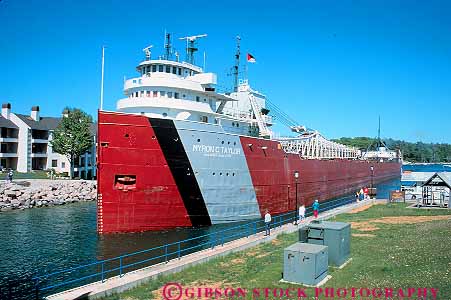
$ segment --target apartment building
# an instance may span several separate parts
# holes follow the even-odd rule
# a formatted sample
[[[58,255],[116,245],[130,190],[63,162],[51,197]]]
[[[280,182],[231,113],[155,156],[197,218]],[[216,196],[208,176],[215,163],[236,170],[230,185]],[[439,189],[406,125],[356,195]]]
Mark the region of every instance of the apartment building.
[[[29,172],[35,170],[44,170],[53,169],[58,173],[70,173],[70,163],[66,156],[54,152],[51,146],[52,134],[63,118],[66,112],[60,117],[41,117],[39,106],[33,106],[29,115],[15,113],[11,112],[11,103],[4,103],[2,107],[0,122],[1,134],[0,165],[4,168],[10,168],[19,172]],[[86,153],[78,158],[75,162],[75,175],[82,178],[92,178],[96,176],[96,169],[95,156],[96,150],[94,142],[93,147]],[[95,141],[96,129],[95,123],[90,129]]]

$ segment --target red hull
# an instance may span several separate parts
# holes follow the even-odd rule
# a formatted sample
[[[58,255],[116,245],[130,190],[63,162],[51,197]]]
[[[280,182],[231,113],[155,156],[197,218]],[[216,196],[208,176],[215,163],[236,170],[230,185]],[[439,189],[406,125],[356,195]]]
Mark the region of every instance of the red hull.
[[[147,117],[127,114],[99,112],[98,147],[98,233],[104,233],[155,230],[209,224],[210,220],[205,209],[199,208],[203,202],[202,196],[194,178],[193,173],[183,149],[174,149],[166,146],[162,148],[164,137],[176,140],[179,137],[167,137],[173,130],[156,126]],[[298,187],[298,202],[308,206],[315,198],[321,201],[357,191],[361,187],[369,185],[371,178],[370,166],[374,166],[374,184],[400,175],[401,163],[384,163],[350,160],[304,160],[293,154],[286,154],[275,141],[246,137],[239,137],[261,214],[268,208],[274,215],[295,209],[295,183],[293,174],[295,170],[300,172]]]

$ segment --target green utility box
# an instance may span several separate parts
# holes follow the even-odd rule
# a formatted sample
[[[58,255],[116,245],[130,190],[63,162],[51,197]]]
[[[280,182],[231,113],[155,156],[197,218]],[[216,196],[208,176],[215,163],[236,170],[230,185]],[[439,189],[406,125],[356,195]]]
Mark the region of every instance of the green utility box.
[[[285,281],[315,286],[327,276],[328,268],[328,248],[327,246],[304,243],[296,243],[284,249],[284,259],[283,280]]]
[[[342,222],[316,221],[318,222],[313,222],[308,225],[307,243],[328,246],[329,258],[329,265],[336,266],[340,266],[348,260],[350,255],[350,245],[351,229],[350,224]]]

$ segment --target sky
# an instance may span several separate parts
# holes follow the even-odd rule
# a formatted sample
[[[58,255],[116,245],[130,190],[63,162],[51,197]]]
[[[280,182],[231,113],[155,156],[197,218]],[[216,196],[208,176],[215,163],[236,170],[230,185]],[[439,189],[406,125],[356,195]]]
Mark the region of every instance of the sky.
[[[243,59],[248,51],[258,62],[248,66],[247,76],[253,88],[265,94],[269,100],[302,124],[318,130],[328,138],[363,136],[377,136],[378,115],[381,115],[381,136],[415,142],[451,143],[451,1],[366,1],[360,0],[322,1],[157,1],[90,1],[0,0],[0,103],[11,103],[13,112],[28,114],[32,106],[39,104],[42,116],[59,116],[65,106],[81,108],[95,117],[99,105],[101,73],[101,48],[105,44],[105,61],[104,110],[115,110],[116,101],[123,97],[123,79],[138,76],[135,68],[144,57],[143,48],[150,44],[154,45],[153,56],[163,54],[164,31],[171,32],[175,38],[206,33],[207,37],[199,40],[199,50],[196,59],[202,65],[204,51],[206,55],[206,71],[218,73],[219,88],[231,88],[233,78],[228,74],[234,63],[235,37],[240,34]],[[184,52],[184,42],[176,39],[172,42],[179,52]]]

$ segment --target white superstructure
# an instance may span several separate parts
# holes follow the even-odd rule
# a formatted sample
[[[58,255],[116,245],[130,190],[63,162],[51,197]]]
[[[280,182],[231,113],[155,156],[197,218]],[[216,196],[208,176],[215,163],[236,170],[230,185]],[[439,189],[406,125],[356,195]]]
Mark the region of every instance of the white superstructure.
[[[228,93],[218,93],[216,89],[217,81],[217,74],[204,72],[202,68],[194,65],[194,52],[198,50],[195,45],[196,39],[207,35],[192,36],[183,38],[187,43],[187,62],[179,62],[179,55],[175,54],[175,60],[171,59],[172,55],[170,35],[166,35],[166,55],[157,59],[151,59],[151,51],[152,45],[144,48],[145,60],[137,66],[138,76],[124,81],[124,93],[125,97],[117,102],[117,110],[121,112],[140,114],[153,118],[164,118],[185,121],[208,123],[223,127],[224,132],[250,136],[276,139],[271,129],[273,121],[266,106],[266,99],[265,95],[251,88],[247,80],[238,81],[239,51],[239,37],[237,37],[237,52],[235,56],[237,60],[234,70],[235,82],[234,92]],[[361,152],[357,149],[329,141],[316,131],[299,130],[306,127],[296,125],[291,128],[298,136],[294,138],[277,138],[286,152],[299,154],[301,157],[319,159],[343,158],[352,159],[362,158]],[[370,152],[366,158],[374,159]]]

